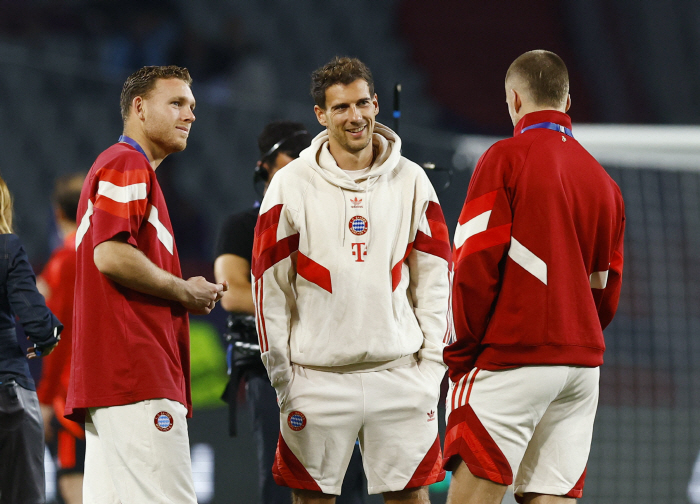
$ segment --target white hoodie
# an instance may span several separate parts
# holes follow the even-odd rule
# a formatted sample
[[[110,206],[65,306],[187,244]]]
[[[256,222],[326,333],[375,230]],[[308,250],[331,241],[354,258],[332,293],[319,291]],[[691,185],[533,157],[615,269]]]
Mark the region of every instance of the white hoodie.
[[[401,141],[395,133],[381,124],[375,124],[373,142],[378,153],[366,179],[355,181],[338,167],[329,150],[327,131],[321,132],[300,156],[275,175],[263,200],[256,228],[252,272],[257,324],[263,362],[282,404],[292,373],[292,364],[338,372],[359,372],[391,368],[413,358],[439,383],[444,373],[442,350],[452,331],[450,302],[452,261],[447,229],[434,189],[421,167],[400,156]]]

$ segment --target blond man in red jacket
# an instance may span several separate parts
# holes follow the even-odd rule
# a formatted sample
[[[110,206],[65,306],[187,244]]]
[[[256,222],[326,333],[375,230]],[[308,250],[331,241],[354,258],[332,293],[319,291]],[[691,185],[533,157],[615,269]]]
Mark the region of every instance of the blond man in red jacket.
[[[574,138],[567,112],[571,104],[567,68],[558,56],[548,51],[529,51],[513,61],[505,80],[507,106],[515,129],[513,137],[496,143],[482,156],[474,172],[455,235],[454,251],[455,267],[453,298],[455,340],[443,353],[449,367],[450,387],[447,402],[448,423],[445,444],[445,467],[454,471],[448,503],[500,503],[508,485],[514,484],[516,499],[526,503],[566,503],[581,497],[598,398],[599,367],[603,361],[604,344],[603,330],[613,318],[619,298],[623,257],[624,207],[620,189],[599,164]]]

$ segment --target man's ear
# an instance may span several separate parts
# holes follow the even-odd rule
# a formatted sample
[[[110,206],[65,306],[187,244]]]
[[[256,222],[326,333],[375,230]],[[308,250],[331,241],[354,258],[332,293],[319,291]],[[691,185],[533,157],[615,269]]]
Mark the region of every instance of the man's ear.
[[[516,90],[511,88],[512,99],[513,107],[515,113],[519,113],[522,106],[522,102],[521,95]]]
[[[571,101],[571,96],[572,95],[568,94],[565,108],[565,112],[568,112],[569,108],[570,110],[572,99]]]
[[[326,127],[328,126],[327,121],[325,110],[323,109],[317,105],[314,106],[314,111],[318,121],[321,125]]]
[[[132,108],[136,114],[139,119],[144,120],[145,118],[145,113],[144,106],[145,104],[143,98],[140,96],[136,96],[132,102]]]

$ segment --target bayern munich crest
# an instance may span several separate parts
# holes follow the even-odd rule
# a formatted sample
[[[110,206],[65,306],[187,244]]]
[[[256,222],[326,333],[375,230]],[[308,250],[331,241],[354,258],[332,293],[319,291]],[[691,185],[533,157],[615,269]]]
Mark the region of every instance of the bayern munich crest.
[[[288,416],[287,422],[290,428],[295,431],[301,431],[305,427],[306,423],[306,419],[304,414],[298,411],[292,411]]]
[[[368,221],[364,217],[360,216],[355,216],[350,219],[349,226],[350,231],[355,235],[362,235],[366,233],[368,229]]]
[[[157,413],[154,420],[154,423],[157,429],[163,432],[166,432],[172,429],[173,425],[173,418],[168,412],[162,411]]]

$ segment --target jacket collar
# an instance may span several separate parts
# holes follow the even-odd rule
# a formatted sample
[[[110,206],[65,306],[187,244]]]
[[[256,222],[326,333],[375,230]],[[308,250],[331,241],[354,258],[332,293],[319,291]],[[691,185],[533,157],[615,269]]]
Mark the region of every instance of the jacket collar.
[[[565,113],[554,110],[542,110],[527,114],[519,121],[515,127],[513,136],[519,136],[522,132],[523,128],[536,124],[546,122],[552,122],[563,126],[567,128],[571,129],[572,125],[570,117]]]

